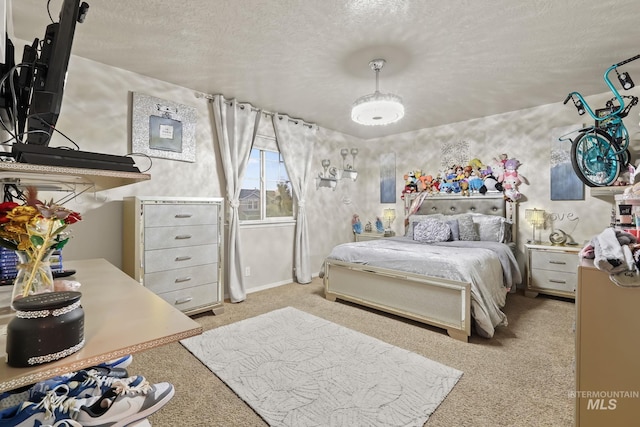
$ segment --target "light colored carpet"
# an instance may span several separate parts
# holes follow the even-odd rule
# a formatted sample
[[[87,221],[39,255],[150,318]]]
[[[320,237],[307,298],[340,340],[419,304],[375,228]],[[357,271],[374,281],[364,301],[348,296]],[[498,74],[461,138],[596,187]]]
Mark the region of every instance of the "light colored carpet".
[[[362,425],[388,427],[397,426],[422,426],[460,379],[462,372],[403,349],[291,307],[287,307],[208,331],[201,335],[183,340],[182,344],[233,390],[271,426],[345,426]]]

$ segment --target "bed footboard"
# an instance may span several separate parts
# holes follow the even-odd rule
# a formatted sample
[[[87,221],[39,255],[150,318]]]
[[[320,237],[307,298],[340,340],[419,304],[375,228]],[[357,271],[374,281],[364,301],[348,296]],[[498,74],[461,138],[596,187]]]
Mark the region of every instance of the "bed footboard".
[[[324,268],[324,283],[326,299],[333,301],[340,299],[445,329],[451,337],[466,342],[471,333],[470,308],[470,284],[466,283],[358,264],[354,264],[333,260],[326,260]]]

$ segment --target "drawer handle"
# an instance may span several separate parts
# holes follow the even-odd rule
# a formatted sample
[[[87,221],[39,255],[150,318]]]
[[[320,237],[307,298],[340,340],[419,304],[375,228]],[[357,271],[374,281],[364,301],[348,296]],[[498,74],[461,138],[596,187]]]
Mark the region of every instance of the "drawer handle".
[[[184,277],[180,278],[176,278],[175,280],[175,284],[176,283],[186,282],[191,280],[191,277]]]
[[[549,279],[549,282],[554,283],[562,284],[566,284],[566,281],[560,280]]]
[[[176,240],[189,239],[193,236],[190,235],[179,235],[175,236],[175,238]]]
[[[192,214],[177,214],[176,213],[175,218],[188,218],[192,217]]]
[[[552,264],[556,264],[563,265],[567,264],[566,262],[558,261],[554,261],[550,260],[549,263]]]
[[[187,297],[176,300],[175,303],[176,305],[181,304],[187,303],[191,301],[192,301],[193,297]]]
[[[177,257],[176,256],[175,261],[183,261],[190,260],[191,258],[191,256],[179,256],[181,257]]]

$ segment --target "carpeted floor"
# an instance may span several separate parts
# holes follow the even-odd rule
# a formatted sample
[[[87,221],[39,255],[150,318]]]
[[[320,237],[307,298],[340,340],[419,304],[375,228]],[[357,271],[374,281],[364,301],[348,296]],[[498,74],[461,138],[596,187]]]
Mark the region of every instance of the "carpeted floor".
[[[321,280],[316,279],[308,285],[290,284],[248,295],[247,301],[237,304],[225,303],[225,312],[218,316],[205,314],[194,317],[206,330],[290,306],[405,349],[464,372],[463,376],[424,426],[429,427],[474,426],[536,426],[573,426],[574,402],[568,395],[574,388],[574,331],[575,308],[573,302],[549,297],[528,298],[520,294],[510,294],[504,310],[509,320],[509,327],[498,329],[493,339],[472,336],[468,344],[449,338],[444,331],[345,303],[326,301]],[[151,382],[170,381],[176,388],[176,394],[171,402],[150,418],[153,427],[194,426],[266,426],[265,422],[206,367],[178,342],[168,345],[134,355],[134,361],[128,370],[133,374],[145,375]]]

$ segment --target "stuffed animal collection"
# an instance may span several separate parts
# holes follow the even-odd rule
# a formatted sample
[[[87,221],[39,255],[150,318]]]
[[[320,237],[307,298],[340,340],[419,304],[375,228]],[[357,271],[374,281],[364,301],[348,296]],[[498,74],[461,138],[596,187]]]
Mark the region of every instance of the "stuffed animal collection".
[[[421,170],[412,171],[404,175],[405,183],[401,198],[404,199],[405,194],[417,192],[426,192],[434,194],[443,194],[452,193],[467,196],[477,193],[483,194],[503,192],[506,199],[512,201],[517,201],[522,196],[518,188],[521,183],[529,184],[517,170],[521,164],[517,159],[508,157],[508,155],[503,153],[494,158],[489,166],[485,164],[477,157],[469,161],[468,165],[453,165],[435,176],[427,174],[423,174]]]

